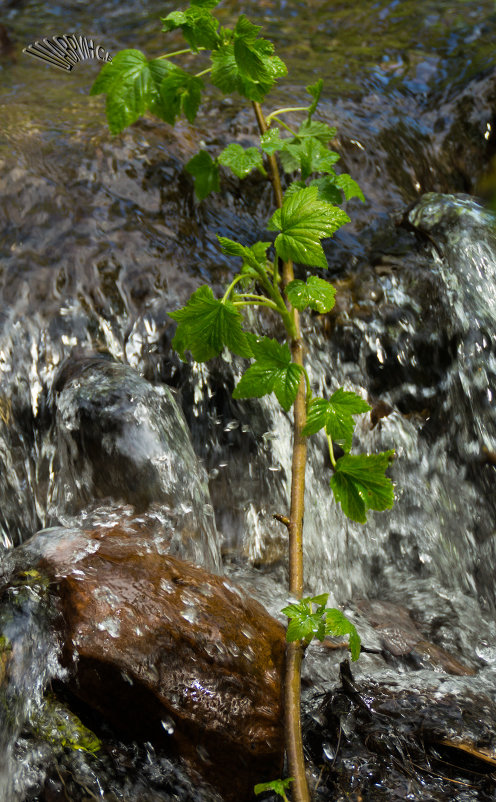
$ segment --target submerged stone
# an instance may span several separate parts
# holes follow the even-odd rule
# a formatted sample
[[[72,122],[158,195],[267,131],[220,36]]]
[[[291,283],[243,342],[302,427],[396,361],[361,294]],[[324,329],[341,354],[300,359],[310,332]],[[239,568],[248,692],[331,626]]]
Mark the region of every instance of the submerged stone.
[[[220,567],[220,552],[205,472],[197,460],[185,420],[168,386],[153,386],[130,367],[97,355],[70,358],[60,370],[53,387],[55,414],[55,446],[54,485],[51,492],[53,520],[59,521],[63,513],[76,514],[96,500],[107,499],[131,504],[138,513],[155,507],[169,523],[174,535],[169,551],[215,570]]]
[[[283,740],[281,682],[285,646],[284,629],[261,606],[228,581],[164,553],[137,528],[116,526],[89,531],[59,528],[40,532],[21,548],[30,562],[49,578],[60,601],[62,615],[63,660],[69,671],[67,688],[88,707],[102,715],[123,737],[149,742],[182,758],[190,768],[197,771],[221,792],[226,800],[249,799],[254,783],[275,778],[282,770]]]

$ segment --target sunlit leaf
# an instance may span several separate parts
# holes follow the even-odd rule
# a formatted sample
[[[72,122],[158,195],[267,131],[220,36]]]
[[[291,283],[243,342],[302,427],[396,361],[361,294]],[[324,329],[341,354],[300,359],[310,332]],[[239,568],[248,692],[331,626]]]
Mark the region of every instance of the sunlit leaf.
[[[346,455],[337,460],[335,471],[330,482],[336,501],[341,504],[343,511],[347,517],[360,523],[366,523],[366,509],[381,511],[392,508],[394,501],[394,493],[392,481],[389,477],[385,476],[385,472],[394,455],[394,451],[390,450],[379,454],[367,455]]]
[[[359,659],[361,647],[361,641],[355,626],[348,620],[340,610],[333,608],[327,608],[325,612],[325,635],[336,636],[349,635],[349,644],[352,660],[355,661]]]
[[[166,32],[180,28],[185,39],[188,43],[193,51],[198,51],[199,48],[213,49],[219,44],[220,40],[217,31],[219,24],[215,17],[210,13],[209,9],[215,6],[207,2],[198,2],[192,4],[192,6],[184,11],[173,11],[167,17],[162,18],[163,26],[162,30]]]
[[[245,149],[240,145],[236,143],[232,143],[226,147],[218,157],[218,161],[222,166],[229,167],[236,176],[240,178],[245,178],[253,169],[257,169],[266,176],[261,153],[256,147],[252,147]]]
[[[313,97],[313,101],[309,109],[308,114],[309,118],[311,118],[315,111],[319,102],[323,86],[323,79],[320,78],[313,84],[307,86],[306,91]]]
[[[291,260],[308,265],[326,268],[327,262],[321,243],[322,238],[331,236],[336,230],[349,221],[349,217],[342,210],[319,199],[318,188],[311,186],[293,193],[289,198],[285,198],[282,208],[275,213],[269,222],[268,230],[281,230],[275,241],[275,247],[278,254],[283,260]]]
[[[253,356],[247,335],[242,329],[242,316],[232,303],[224,302],[215,298],[210,287],[205,285],[196,290],[191,296],[187,304],[182,308],[173,312],[169,313],[170,317],[178,322],[176,333],[172,345],[184,361],[186,351],[190,351],[195,361],[204,362],[220,354],[225,346],[236,354],[245,357]]]
[[[309,436],[324,428],[333,441],[339,444],[348,452],[351,448],[353,432],[355,427],[354,415],[369,411],[371,407],[357,394],[339,388],[329,399],[313,398],[310,404],[307,414],[307,421],[303,431],[304,436]]]
[[[111,133],[116,134],[133,123],[149,109],[155,114],[166,121],[170,118],[170,113],[160,94],[160,87],[164,79],[176,70],[175,66],[164,60],[157,59],[149,61],[144,54],[137,50],[132,49],[118,52],[111,62],[104,65],[90,91],[91,95],[106,93],[106,113]]]
[[[336,291],[334,287],[326,281],[316,276],[310,276],[306,282],[301,280],[296,279],[290,282],[285,288],[285,292],[293,307],[301,311],[307,308],[310,308],[322,314],[329,312],[334,307]]]
[[[274,392],[280,404],[286,411],[290,409],[296,397],[302,371],[301,367],[291,361],[291,354],[287,344],[280,345],[276,340],[267,337],[259,338],[252,335],[249,339],[255,361],[243,375],[233,391],[233,397],[238,399],[263,396]]]

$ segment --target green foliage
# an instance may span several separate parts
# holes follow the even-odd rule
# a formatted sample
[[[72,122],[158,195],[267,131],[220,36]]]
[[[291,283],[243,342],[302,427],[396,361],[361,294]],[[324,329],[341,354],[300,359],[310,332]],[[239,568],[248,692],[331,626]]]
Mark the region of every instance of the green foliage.
[[[326,281],[315,276],[310,276],[306,282],[296,279],[289,283],[286,288],[286,295],[293,307],[301,311],[307,308],[310,308],[322,314],[329,312],[334,307],[336,291],[334,287]]]
[[[351,519],[360,523],[366,523],[366,510],[370,509],[378,511],[383,511],[392,507],[394,502],[394,492],[391,479],[385,476],[385,472],[394,455],[394,449],[381,453],[370,455],[346,455],[337,460],[334,474],[331,478],[330,483],[336,501],[341,504],[343,512]]]
[[[163,26],[162,30],[166,32],[181,28],[183,36],[195,53],[201,48],[212,49],[218,46],[221,41],[218,32],[219,23],[210,11],[217,3],[208,2],[204,3],[194,3],[183,12],[175,10],[166,17],[162,18]]]
[[[349,635],[349,644],[352,660],[356,661],[360,653],[360,639],[355,627],[344,615],[341,611],[335,608],[327,608],[328,593],[312,597],[306,597],[283,608],[281,612],[287,616],[290,620],[285,638],[290,642],[302,640],[307,646],[314,637],[321,641],[327,636],[334,636]]]
[[[282,208],[276,210],[268,224],[268,229],[281,232],[275,240],[275,247],[278,255],[284,260],[292,260],[311,266],[327,268],[327,261],[321,243],[322,238],[331,236],[336,230],[350,220],[344,211],[320,199],[317,188],[313,187],[307,187],[294,192],[285,199]]]
[[[245,149],[240,145],[236,143],[232,143],[224,149],[217,159],[222,166],[229,167],[238,178],[245,178],[253,169],[257,169],[264,175],[266,175],[261,153],[257,148],[253,147]]]
[[[304,435],[309,436],[324,428],[331,439],[343,447],[347,453],[351,448],[353,432],[355,427],[353,416],[371,410],[370,406],[359,396],[352,392],[348,392],[340,388],[329,399],[313,398],[310,403],[307,414],[307,422],[304,429]]]
[[[285,411],[289,411],[295,400],[302,371],[301,367],[291,361],[291,354],[287,344],[280,345],[276,340],[267,337],[259,338],[253,335],[249,336],[249,340],[255,359],[254,364],[248,368],[236,386],[233,392],[233,397],[237,399],[262,396],[274,392],[279,402]]]
[[[106,106],[107,117],[111,133],[116,134],[133,123],[149,109],[158,116],[167,121],[171,121],[171,113],[160,93],[161,82],[176,68],[167,61],[156,59],[150,61],[138,50],[131,49],[121,51],[115,55],[112,61],[104,65],[90,91],[91,95],[107,93]]]
[[[288,802],[286,792],[289,788],[290,784],[294,782],[294,778],[290,777],[283,780],[279,779],[264,783],[261,783],[254,786],[254,793],[258,795],[265,792],[273,792],[281,796],[284,802]]]
[[[333,309],[336,289],[322,278],[310,275],[306,280],[294,279],[293,262],[308,267],[328,268],[322,242],[350,220],[339,205],[354,198],[365,200],[359,185],[347,174],[334,172],[339,155],[329,147],[337,130],[314,118],[323,89],[321,78],[306,88],[311,100],[307,106],[263,112],[260,105],[254,107],[262,135],[247,149],[236,143],[229,144],[215,157],[203,149],[186,163],[186,170],[193,178],[196,197],[201,201],[220,188],[220,166],[230,169],[241,180],[255,169],[272,180],[278,207],[268,222],[267,229],[276,233],[274,244],[262,240],[248,246],[227,237],[218,237],[221,252],[241,260],[241,266],[231,279],[223,297],[217,300],[209,286],[200,286],[183,307],[169,314],[178,323],[172,345],[183,361],[188,351],[197,363],[219,356],[226,348],[241,357],[252,360],[233,391],[233,398],[240,399],[274,394],[287,413],[299,397],[298,418],[304,418],[303,377],[305,381],[307,419],[301,435],[310,436],[323,429],[327,438],[332,469],[331,488],[346,517],[365,524],[367,511],[390,509],[394,499],[392,480],[385,475],[394,451],[373,455],[351,455],[355,416],[371,409],[361,397],[340,387],[329,399],[313,397],[309,377],[302,363],[302,338],[298,313],[310,309],[324,315]],[[225,94],[237,93],[256,104],[261,104],[278,79],[286,74],[286,66],[274,52],[274,45],[260,35],[261,29],[242,14],[231,29],[222,27],[212,12],[218,0],[191,0],[189,7],[169,13],[162,21],[164,32],[180,30],[189,47],[150,61],[137,50],[124,50],[103,67],[90,93],[106,93],[106,109],[111,132],[118,133],[148,111],[172,125],[182,113],[191,124],[198,113],[204,88],[203,78],[208,74],[212,85]],[[313,638],[348,635],[352,660],[358,659],[361,643],[355,628],[339,609],[327,608],[327,593],[295,602],[282,611],[290,618],[286,639],[308,643]],[[278,315],[284,331],[279,339],[260,337],[244,329],[243,309],[255,305]],[[199,54],[202,61],[209,60],[210,66],[195,73],[184,70],[170,60],[186,52]],[[287,801],[286,791],[292,778],[255,785],[255,793],[274,791]],[[298,484],[303,487],[304,462],[295,456],[293,466]],[[282,119],[286,113],[304,112],[303,120],[292,127]],[[300,511],[291,520],[290,539],[302,524]],[[302,771],[295,769],[296,782],[293,794],[299,797]],[[342,445],[345,455],[335,459],[332,442]],[[278,163],[288,175],[286,192],[282,186]],[[302,497],[293,509],[303,506]]]
[[[190,159],[186,165],[186,170],[194,177],[195,185],[195,192],[199,200],[203,200],[210,192],[219,190],[219,169],[217,164],[206,151],[201,151]]]
[[[204,285],[197,289],[183,308],[170,313],[170,317],[179,322],[172,345],[183,360],[185,356],[185,351],[189,350],[196,362],[204,362],[220,354],[225,346],[238,355],[246,357],[252,356],[252,352],[247,335],[242,329],[242,317],[238,310],[229,302],[215,299],[210,286]]]

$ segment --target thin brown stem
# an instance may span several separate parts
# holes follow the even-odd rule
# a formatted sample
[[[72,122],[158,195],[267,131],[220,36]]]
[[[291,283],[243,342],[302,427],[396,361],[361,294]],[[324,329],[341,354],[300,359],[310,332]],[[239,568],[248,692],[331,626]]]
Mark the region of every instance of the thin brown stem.
[[[303,431],[306,421],[306,387],[305,378],[302,374],[294,406],[294,425],[290,513],[287,525],[289,534],[289,590],[294,596],[301,598],[303,591],[303,530],[305,475],[307,448]],[[301,641],[286,644],[286,664],[284,694],[285,704],[285,729],[286,745],[289,773],[294,779],[292,787],[292,795],[294,802],[310,802],[310,798],[306,778],[301,729],[300,707],[301,667],[303,652]],[[292,361],[303,367],[303,345],[300,328],[298,311],[286,300],[286,304],[293,324],[288,332],[291,338],[291,346]],[[281,209],[283,202],[283,195],[278,165],[275,155],[268,157],[268,174],[272,184],[276,206]],[[261,135],[267,131],[267,125],[260,104],[254,102],[253,107]],[[288,261],[282,264],[282,283],[284,288],[294,277],[293,263]]]

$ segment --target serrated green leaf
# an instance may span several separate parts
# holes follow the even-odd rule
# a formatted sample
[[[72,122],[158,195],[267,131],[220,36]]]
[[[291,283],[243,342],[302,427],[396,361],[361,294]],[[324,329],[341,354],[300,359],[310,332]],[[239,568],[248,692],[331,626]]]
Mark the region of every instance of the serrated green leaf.
[[[179,321],[172,345],[179,355],[181,359],[185,360],[185,351],[189,349],[195,361],[204,362],[220,354],[224,347],[243,357],[252,357],[252,350],[246,334],[242,329],[242,316],[232,303],[219,300],[214,297],[211,288],[205,285],[201,287],[192,294],[186,306],[169,314],[172,319]]]
[[[173,125],[176,117],[180,112],[184,113],[190,123],[194,122],[201,100],[201,95],[204,85],[200,78],[193,76],[178,68],[177,68],[164,77],[160,86],[160,95],[165,108],[169,110],[169,117],[166,121]]]
[[[337,177],[333,170],[329,174],[321,177],[310,182],[310,186],[317,186],[319,193],[319,198],[335,205],[341,204],[343,200],[341,190],[336,185],[336,179]]]
[[[106,110],[108,122],[111,133],[116,134],[133,123],[149,109],[163,119],[167,113],[160,95],[160,86],[165,77],[177,69],[174,65],[159,59],[148,61],[145,55],[139,51],[131,49],[118,52],[111,62],[104,65],[90,91],[91,95],[107,93]]]
[[[211,79],[213,85],[217,87],[225,94],[230,94],[238,90],[240,79],[239,71],[234,54],[234,45],[228,44],[211,53],[212,66]]]
[[[320,606],[324,606],[327,604],[329,593],[324,593],[316,596],[310,597],[305,597],[305,602],[316,605]]]
[[[235,91],[248,99],[257,102],[262,102],[278,78],[286,74],[286,68],[283,62],[276,56],[263,54],[266,77],[256,81],[251,79],[246,72],[242,71],[236,59],[233,43],[226,43],[214,50],[211,55],[212,65],[211,82],[227,95]]]
[[[323,145],[327,145],[336,135],[337,129],[329,126],[325,123],[319,121],[309,120],[305,120],[300,126],[298,130],[298,138],[303,139],[309,137],[317,138]]]
[[[394,455],[394,451],[390,450],[379,454],[369,455],[346,455],[337,460],[335,471],[330,482],[336,501],[341,504],[343,511],[347,517],[360,523],[366,523],[366,509],[381,511],[392,508],[394,501],[394,491],[391,479],[385,476],[385,471]]]
[[[307,421],[303,431],[304,436],[311,436],[324,427],[331,439],[343,447],[347,453],[351,448],[352,439],[355,423],[352,415],[360,414],[368,411],[372,408],[357,394],[339,388],[329,399],[315,398],[311,401],[307,415]]]
[[[185,165],[185,169],[194,177],[195,193],[199,200],[203,200],[210,193],[214,191],[219,191],[220,187],[219,178],[219,169],[216,161],[214,161],[206,151],[200,151]]]
[[[319,198],[317,187],[311,186],[293,193],[289,198],[285,198],[281,209],[269,221],[268,230],[281,230],[275,241],[275,247],[278,254],[283,260],[291,260],[311,266],[327,268],[327,262],[320,240],[330,236],[340,227],[349,221],[349,217],[340,209],[329,204]]]
[[[218,32],[219,23],[210,12],[208,8],[214,7],[206,3],[197,2],[183,12],[179,11],[172,12],[164,18],[162,18],[163,26],[162,30],[166,32],[180,28],[184,37],[194,52],[198,52],[198,48],[214,49],[220,42],[220,38]]]
[[[349,200],[355,196],[364,202],[365,198],[363,193],[357,182],[347,174],[340,174],[336,176],[335,183],[338,188],[343,192],[346,200]]]
[[[280,137],[280,129],[277,127],[270,127],[265,133],[261,135],[260,140],[261,148],[266,154],[271,155],[284,149],[286,142],[286,140]]]
[[[236,143],[232,143],[226,147],[218,157],[218,161],[222,166],[229,167],[238,178],[245,178],[253,169],[257,169],[266,176],[261,153],[256,147],[252,147],[245,149],[240,145]]]
[[[301,366],[291,362],[291,354],[287,344],[280,345],[276,340],[267,337],[259,338],[252,335],[249,340],[256,362],[248,368],[234,389],[233,398],[239,399],[243,398],[258,397],[274,392],[283,409],[288,412],[295,400],[302,372]]]
[[[322,314],[329,312],[334,307],[336,290],[331,284],[316,276],[310,276],[306,282],[296,279],[290,282],[285,289],[286,294],[293,307],[301,311],[309,307],[314,310]]]
[[[244,265],[248,265],[255,269],[262,267],[265,271],[267,262],[266,252],[268,248],[272,243],[268,242],[258,242],[251,246],[244,246],[237,242],[218,235],[217,238],[221,246],[222,252],[229,255],[242,257]]]
[[[336,636],[349,635],[349,644],[352,660],[355,661],[359,658],[361,645],[360,637],[358,635],[356,628],[344,615],[340,610],[333,608],[328,608],[325,612],[325,635]]]
[[[303,180],[298,180],[290,183],[286,189],[284,194],[287,199],[295,192],[301,189],[305,189],[307,185]]]
[[[273,44],[264,39],[257,39],[262,27],[251,24],[245,15],[240,15],[234,30],[234,55],[241,75],[256,83],[270,81],[270,73],[267,64],[268,57],[272,55],[274,48]]]
[[[306,87],[306,91],[313,97],[313,101],[309,109],[308,114],[308,118],[310,119],[314,113],[317,107],[321,94],[323,86],[323,79],[318,79],[315,83],[310,85]]]
[[[257,796],[262,793],[271,791],[280,796],[286,802],[287,802],[287,797],[285,792],[294,780],[293,776],[283,780],[279,779],[264,783],[260,783],[254,786],[254,792]]]
[[[313,137],[308,137],[301,141],[293,140],[287,142],[284,152],[289,153],[298,164],[302,174],[302,179],[307,179],[313,172],[325,172],[332,170],[332,166],[339,160],[338,154],[329,150],[317,139]]]

